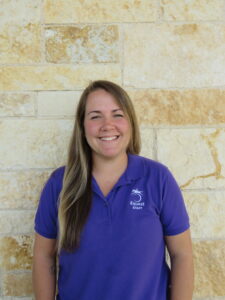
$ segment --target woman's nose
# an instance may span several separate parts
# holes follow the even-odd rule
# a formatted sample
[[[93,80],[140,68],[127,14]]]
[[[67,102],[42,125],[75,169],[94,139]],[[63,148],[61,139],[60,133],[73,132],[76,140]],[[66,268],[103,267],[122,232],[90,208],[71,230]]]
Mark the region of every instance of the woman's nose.
[[[109,130],[113,128],[115,127],[113,126],[115,126],[113,121],[112,118],[104,118],[103,121],[101,129],[104,130]]]

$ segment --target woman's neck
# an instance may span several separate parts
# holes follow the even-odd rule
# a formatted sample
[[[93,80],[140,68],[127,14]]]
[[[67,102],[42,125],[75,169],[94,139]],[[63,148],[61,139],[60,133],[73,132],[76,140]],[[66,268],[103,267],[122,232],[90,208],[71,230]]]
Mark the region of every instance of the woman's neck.
[[[126,153],[122,156],[122,155],[118,157],[111,159],[106,159],[97,157],[93,157],[93,168],[92,172],[94,176],[95,177],[99,177],[110,176],[114,177],[115,174],[117,178],[119,176],[126,170],[128,162],[128,157]]]

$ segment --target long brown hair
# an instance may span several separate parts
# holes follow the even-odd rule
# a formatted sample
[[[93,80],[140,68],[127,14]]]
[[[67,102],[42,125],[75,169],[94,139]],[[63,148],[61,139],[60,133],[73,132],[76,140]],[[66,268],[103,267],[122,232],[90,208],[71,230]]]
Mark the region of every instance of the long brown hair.
[[[76,118],[68,152],[68,157],[63,180],[63,187],[60,194],[59,217],[59,251],[62,249],[70,252],[79,246],[81,232],[83,227],[87,220],[91,208],[92,200],[91,182],[92,170],[92,160],[91,149],[86,141],[84,129],[84,121],[87,98],[90,93],[98,89],[103,89],[112,95],[128,117],[131,127],[131,138],[127,150],[128,153],[135,154],[139,154],[140,150],[140,137],[139,130],[135,113],[132,103],[127,93],[119,86],[112,82],[104,80],[99,80],[90,83],[86,89],[82,93],[76,112]]]

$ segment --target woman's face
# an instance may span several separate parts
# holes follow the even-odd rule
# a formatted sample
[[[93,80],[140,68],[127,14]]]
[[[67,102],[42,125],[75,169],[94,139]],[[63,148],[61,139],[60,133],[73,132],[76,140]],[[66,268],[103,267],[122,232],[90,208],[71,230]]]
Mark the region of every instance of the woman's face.
[[[131,127],[128,118],[118,104],[113,96],[109,93],[102,89],[99,89],[91,93],[90,93],[87,99],[84,122],[84,126],[86,139],[93,152],[93,159],[98,158],[102,158],[107,159],[125,156],[128,145],[130,141],[131,135]]]

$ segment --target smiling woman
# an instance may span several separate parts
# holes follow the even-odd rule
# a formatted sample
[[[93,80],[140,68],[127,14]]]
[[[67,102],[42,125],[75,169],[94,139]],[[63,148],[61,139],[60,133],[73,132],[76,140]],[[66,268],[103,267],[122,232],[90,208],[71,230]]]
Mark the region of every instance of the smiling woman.
[[[35,240],[33,278],[36,300],[55,299],[56,282],[55,265],[56,255],[59,254],[58,299],[65,300],[85,300],[96,299],[113,300],[117,299],[136,300],[192,300],[193,274],[192,255],[188,216],[180,190],[170,171],[164,165],[138,155],[140,150],[140,135],[134,110],[130,98],[120,86],[108,81],[99,80],[91,83],[82,94],[77,108],[75,124],[70,144],[67,164],[52,173],[42,192],[35,220],[36,236]],[[165,254],[165,247],[167,247],[171,260],[171,271],[166,263]]]
[[[122,160],[124,160],[126,156],[126,152],[130,139],[131,133],[131,129],[129,120],[128,116],[124,113],[123,109],[119,106],[115,98],[109,93],[102,89],[99,89],[89,94],[87,101],[84,122],[85,135],[89,145],[92,150],[92,158],[95,163],[97,159],[99,164],[99,160],[109,158],[116,158]]]

